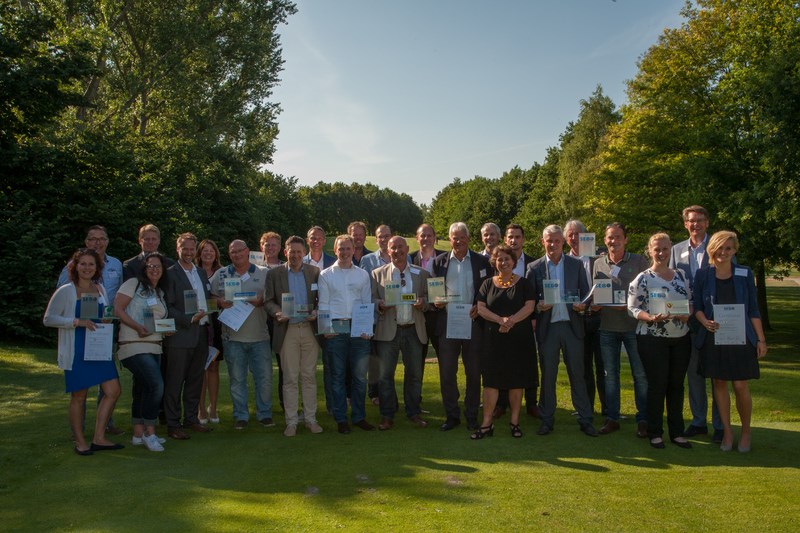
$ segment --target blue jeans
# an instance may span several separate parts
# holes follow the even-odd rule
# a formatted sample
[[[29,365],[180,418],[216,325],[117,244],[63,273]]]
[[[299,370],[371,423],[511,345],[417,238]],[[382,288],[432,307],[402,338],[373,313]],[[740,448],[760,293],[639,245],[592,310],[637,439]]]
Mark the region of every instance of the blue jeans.
[[[223,340],[223,347],[229,374],[231,396],[233,407],[233,416],[236,421],[247,421],[249,417],[247,379],[248,367],[252,374],[255,388],[256,406],[256,419],[261,420],[272,417],[272,362],[270,341],[246,342]]]
[[[132,424],[140,424],[150,426],[156,425],[164,389],[164,384],[160,369],[161,355],[157,354],[143,353],[126,358],[121,361],[122,365],[132,373],[132,404],[131,408]]]
[[[347,422],[346,379],[346,372],[349,365],[352,375],[351,400],[351,419],[354,424],[365,419],[365,400],[367,384],[367,375],[370,350],[370,341],[359,337],[354,338],[347,334],[340,334],[326,339],[325,346],[326,355],[331,368],[331,386],[333,415],[336,423]]]
[[[628,332],[617,332],[601,330],[598,332],[605,376],[605,387],[607,418],[614,421],[620,421],[620,360],[621,346],[624,344],[629,360],[634,383],[635,403],[637,412],[636,417],[637,422],[647,421],[647,377],[638,352],[636,335],[634,331]]]

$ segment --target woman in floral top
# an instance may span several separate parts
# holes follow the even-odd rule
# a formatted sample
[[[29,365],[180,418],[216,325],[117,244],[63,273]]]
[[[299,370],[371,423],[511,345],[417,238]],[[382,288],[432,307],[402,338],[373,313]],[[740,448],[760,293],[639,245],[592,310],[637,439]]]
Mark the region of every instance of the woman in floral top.
[[[671,441],[681,448],[691,448],[691,444],[682,436],[684,424],[683,417],[684,385],[691,349],[688,324],[690,292],[682,271],[669,269],[671,242],[667,233],[656,233],[649,238],[647,250],[652,262],[651,267],[639,274],[629,286],[628,313],[638,320],[637,331],[637,346],[647,377],[648,386],[647,401],[648,433],[651,446],[660,449],[665,447],[663,437],[663,413],[666,400],[668,430]]]

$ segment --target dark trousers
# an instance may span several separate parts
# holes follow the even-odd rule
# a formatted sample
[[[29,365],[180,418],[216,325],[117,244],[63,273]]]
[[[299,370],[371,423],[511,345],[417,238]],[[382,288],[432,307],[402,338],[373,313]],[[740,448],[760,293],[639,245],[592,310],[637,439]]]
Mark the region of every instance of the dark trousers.
[[[661,437],[663,433],[663,414],[666,401],[668,433],[671,440],[682,435],[684,426],[683,413],[684,391],[684,381],[688,367],[691,350],[690,338],[688,334],[681,337],[656,337],[649,335],[637,335],[637,347],[647,378],[648,387],[647,396],[647,409],[648,435],[652,438]]]
[[[605,384],[604,369],[599,340],[599,336],[596,331],[599,329],[600,315],[596,313],[585,317],[584,356],[584,379],[590,404],[594,410],[595,396],[595,392],[600,402],[602,415],[607,415],[605,391]]]
[[[438,353],[441,393],[447,420],[460,420],[458,401],[460,396],[457,381],[459,353],[463,362],[466,378],[466,386],[464,402],[464,408],[465,416],[468,422],[476,422],[480,403],[481,378],[480,371],[480,339],[481,331],[477,321],[472,322],[471,340],[439,338],[440,351]]]
[[[197,346],[189,348],[170,347],[166,365],[166,377],[164,383],[164,398],[163,403],[166,420],[168,427],[181,427],[181,403],[183,408],[183,422],[188,425],[198,423],[198,407],[203,381],[205,362],[208,355],[207,334],[203,326]]]
[[[426,331],[430,343],[438,357],[439,349],[439,337],[436,333],[437,317],[436,311],[428,311],[425,313]],[[429,344],[424,344],[422,356],[423,358],[422,372],[419,379],[424,380],[425,359],[428,357]]]

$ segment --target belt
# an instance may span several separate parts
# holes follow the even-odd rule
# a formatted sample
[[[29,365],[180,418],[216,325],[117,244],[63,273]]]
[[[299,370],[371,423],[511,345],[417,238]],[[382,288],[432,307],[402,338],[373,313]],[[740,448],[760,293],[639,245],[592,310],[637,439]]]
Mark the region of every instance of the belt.
[[[416,324],[415,323],[411,323],[409,324],[397,324],[397,327],[403,329],[412,328],[410,327],[415,327]]]
[[[290,326],[310,326],[309,322],[307,321],[302,321],[304,322],[293,323],[287,324]]]

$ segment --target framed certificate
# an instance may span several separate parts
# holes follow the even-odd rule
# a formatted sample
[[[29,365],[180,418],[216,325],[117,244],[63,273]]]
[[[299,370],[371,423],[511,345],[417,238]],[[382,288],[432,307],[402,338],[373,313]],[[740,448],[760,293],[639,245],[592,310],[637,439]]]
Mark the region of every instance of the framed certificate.
[[[579,244],[578,255],[588,257],[594,257],[596,254],[596,237],[595,233],[579,233]]]
[[[198,298],[197,291],[193,289],[184,290],[184,306],[185,310],[184,313],[188,315],[195,315],[198,311]]]
[[[224,299],[231,302],[235,300],[235,293],[241,293],[241,280],[238,278],[226,278],[224,281]]]
[[[155,325],[155,332],[160,333],[168,333],[175,332],[176,328],[174,319],[170,318],[166,318],[164,319],[155,319],[154,323]]]
[[[447,303],[445,281],[445,277],[432,277],[427,279],[428,289],[428,301],[435,303]]]
[[[560,287],[560,281],[556,279],[545,279],[543,282],[543,292],[544,304],[549,305],[553,305],[563,303],[561,298]]]
[[[612,283],[611,279],[605,279],[595,278],[593,281],[594,288],[593,289],[593,303],[597,305],[610,305],[614,303],[614,297]]]
[[[387,306],[398,306],[401,302],[401,282],[390,282],[385,284],[384,289],[384,304]]]
[[[649,303],[649,315],[656,315],[660,314],[664,315],[668,314],[667,301],[667,295],[666,291],[659,289],[648,291]]]
[[[295,296],[291,293],[282,293],[281,298],[281,313],[285,316],[291,318],[295,317],[296,310],[295,309]]]
[[[86,293],[81,295],[80,300],[80,319],[100,319],[100,314],[99,301],[100,295],[95,293]]]

